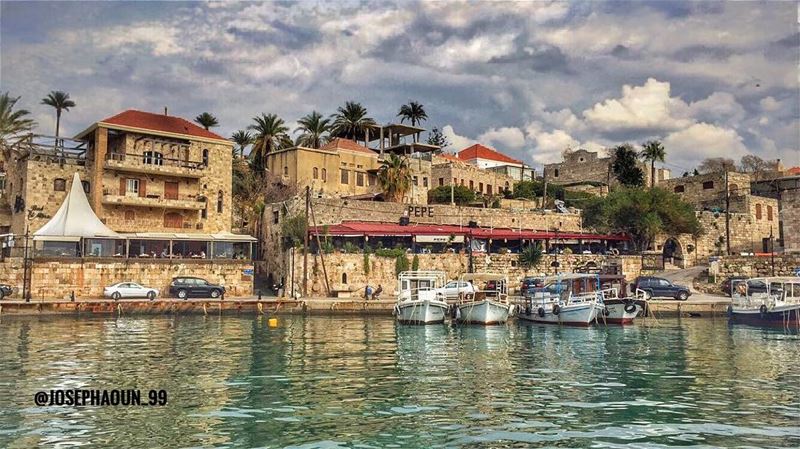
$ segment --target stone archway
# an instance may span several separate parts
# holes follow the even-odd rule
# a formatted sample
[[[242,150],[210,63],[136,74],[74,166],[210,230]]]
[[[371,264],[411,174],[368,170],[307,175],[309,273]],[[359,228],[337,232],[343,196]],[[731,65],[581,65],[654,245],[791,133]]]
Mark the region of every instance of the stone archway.
[[[662,252],[665,268],[668,264],[680,268],[685,268],[685,264],[683,247],[678,239],[674,237],[670,237],[664,242]]]

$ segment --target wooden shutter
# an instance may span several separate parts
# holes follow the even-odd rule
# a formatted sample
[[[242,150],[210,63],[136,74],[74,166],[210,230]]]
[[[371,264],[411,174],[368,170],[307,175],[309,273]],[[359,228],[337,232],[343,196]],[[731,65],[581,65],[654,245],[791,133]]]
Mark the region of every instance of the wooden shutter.
[[[120,178],[120,186],[119,193],[122,197],[123,196],[126,194],[126,189],[127,179],[125,178]]]
[[[175,199],[175,200],[179,199],[179,183],[175,182],[165,181],[164,190],[164,198],[167,199]]]
[[[141,197],[145,197],[146,195],[146,180],[144,179],[140,179],[139,182],[139,196]]]

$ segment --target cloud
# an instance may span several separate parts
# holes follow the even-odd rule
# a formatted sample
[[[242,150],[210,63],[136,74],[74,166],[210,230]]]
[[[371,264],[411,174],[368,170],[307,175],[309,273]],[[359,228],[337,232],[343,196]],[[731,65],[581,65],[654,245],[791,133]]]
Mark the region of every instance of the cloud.
[[[742,137],[734,130],[720,127],[706,123],[696,123],[687,128],[671,133],[664,138],[663,143],[667,151],[670,160],[679,159],[687,168],[703,159],[713,157],[725,157],[737,160],[748,152],[743,142]]]
[[[519,128],[513,127],[503,127],[501,128],[491,128],[479,136],[477,140],[480,142],[485,143],[491,146],[496,146],[500,148],[519,149],[525,145],[525,137],[523,133]]]
[[[447,140],[450,144],[446,149],[452,150],[457,152],[474,144],[477,143],[476,141],[467,137],[456,134],[456,133],[451,125],[445,125],[442,129],[442,134]]]

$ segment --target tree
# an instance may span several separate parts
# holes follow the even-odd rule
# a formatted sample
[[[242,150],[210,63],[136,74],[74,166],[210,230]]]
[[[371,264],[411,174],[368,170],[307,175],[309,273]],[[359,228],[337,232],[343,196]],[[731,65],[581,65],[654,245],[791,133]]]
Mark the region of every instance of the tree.
[[[296,141],[296,145],[319,149],[327,139],[326,135],[331,129],[330,118],[323,118],[321,114],[315,110],[298,120],[299,125],[294,132],[300,131],[302,132]]]
[[[0,145],[4,146],[7,144],[7,140],[23,132],[31,130],[35,126],[35,122],[31,119],[27,117],[30,111],[23,109],[14,110],[16,104],[20,97],[11,97],[8,92],[0,94]]]
[[[262,113],[261,116],[257,116],[253,118],[254,123],[248,126],[248,129],[254,131],[253,142],[253,147],[249,155],[250,163],[252,168],[256,174],[263,175],[265,168],[266,155],[284,146],[291,145],[291,141],[288,136],[288,127],[286,127],[284,121],[275,114],[270,114]]]
[[[526,269],[529,269],[538,265],[541,261],[543,257],[543,251],[539,243],[527,245],[520,253],[518,262],[520,266]]]
[[[215,127],[219,125],[217,118],[209,112],[203,112],[194,119],[195,122],[202,126],[207,130],[212,127]]]
[[[246,147],[252,144],[254,139],[252,135],[248,131],[242,130],[238,130],[231,135],[231,139],[238,147],[238,157],[243,157]],[[237,151],[234,147],[234,154],[235,156]]]
[[[56,111],[56,123],[55,136],[57,141],[60,134],[60,121],[63,110],[69,112],[69,109],[76,106],[75,102],[71,100],[68,93],[61,91],[51,91],[48,96],[42,99],[41,104],[53,107]]]
[[[665,162],[666,153],[663,144],[657,140],[652,140],[643,144],[643,148],[640,153],[640,157],[647,162],[650,161],[651,171],[651,187],[655,187],[656,177],[655,162]]]
[[[634,187],[614,190],[604,198],[597,197],[588,201],[583,210],[583,225],[588,228],[592,228],[598,232],[624,233],[630,236],[637,250],[642,251],[650,247],[657,234],[667,234],[674,235],[686,233],[698,236],[703,232],[692,205],[684,201],[677,195],[660,188],[643,189]]]
[[[397,155],[392,153],[384,161],[378,172],[377,176],[378,182],[383,191],[385,200],[392,202],[402,202],[404,196],[411,186],[411,170],[406,160]]]
[[[632,187],[637,186],[642,186],[644,183],[644,173],[638,165],[638,154],[631,145],[626,143],[618,146],[613,149],[613,157],[612,170],[617,180],[624,186]]]
[[[438,127],[433,127],[428,135],[427,144],[434,145],[440,148],[436,150],[436,154],[441,154],[442,148],[447,147],[451,144],[446,137]]]
[[[407,119],[410,121],[412,126],[416,126],[428,118],[426,113],[422,104],[411,100],[409,103],[401,106],[397,116],[401,118],[401,124]],[[414,141],[417,142],[417,134],[414,134]]]
[[[758,181],[764,173],[768,171],[773,167],[778,164],[774,161],[768,161],[756,155],[749,154],[742,157],[740,161],[740,168],[742,172],[752,174],[753,181]]]
[[[337,137],[342,137],[357,141],[362,138],[366,145],[368,142],[366,135],[372,127],[376,126],[376,122],[368,116],[366,108],[357,102],[347,101],[343,107],[339,107],[336,113],[331,116],[332,121],[331,128],[331,135]]]
[[[244,159],[238,159],[233,162],[232,179],[232,191],[235,216],[240,219],[239,226],[244,227],[246,223],[252,236],[260,236],[261,217],[267,202],[273,203],[287,200],[297,195],[297,186],[282,183],[280,177],[267,172],[260,174],[255,173]]]
[[[718,172],[733,171],[736,169],[736,165],[733,159],[721,157],[705,158],[699,165],[695,171],[704,174]]]
[[[304,240],[308,227],[308,219],[304,214],[300,214],[285,219],[281,224],[281,234],[284,240],[283,245],[285,249],[292,248],[292,247],[299,248],[304,245]]]
[[[428,202],[434,204],[451,204],[451,186],[440,186],[428,191]],[[456,185],[452,187],[452,198],[456,205],[466,205],[475,201],[475,194],[472,190],[465,186]]]

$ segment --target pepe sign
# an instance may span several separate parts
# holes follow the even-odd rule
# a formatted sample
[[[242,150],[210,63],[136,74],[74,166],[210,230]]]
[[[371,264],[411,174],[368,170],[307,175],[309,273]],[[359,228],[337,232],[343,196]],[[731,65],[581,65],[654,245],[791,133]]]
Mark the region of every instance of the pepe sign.
[[[434,208],[431,206],[409,206],[407,211],[409,217],[434,217]]]

